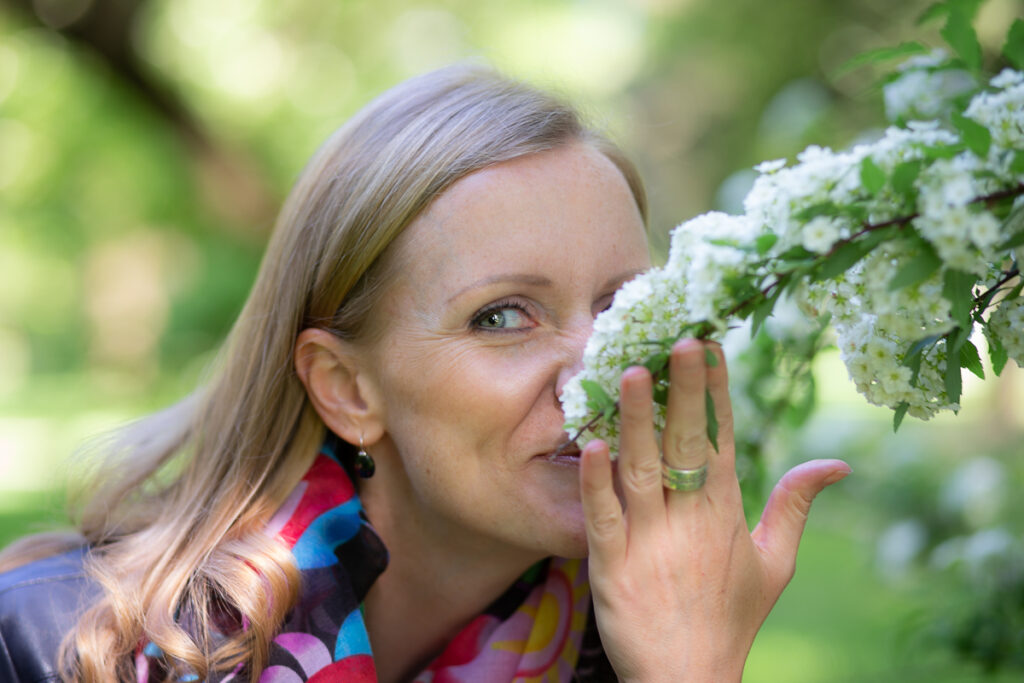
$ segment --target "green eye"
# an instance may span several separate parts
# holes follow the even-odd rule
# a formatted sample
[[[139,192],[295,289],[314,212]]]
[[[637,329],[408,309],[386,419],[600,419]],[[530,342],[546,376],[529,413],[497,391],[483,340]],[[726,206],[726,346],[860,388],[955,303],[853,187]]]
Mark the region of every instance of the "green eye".
[[[490,330],[502,330],[529,328],[530,322],[527,316],[518,306],[499,306],[482,312],[475,320],[474,325],[479,328]]]

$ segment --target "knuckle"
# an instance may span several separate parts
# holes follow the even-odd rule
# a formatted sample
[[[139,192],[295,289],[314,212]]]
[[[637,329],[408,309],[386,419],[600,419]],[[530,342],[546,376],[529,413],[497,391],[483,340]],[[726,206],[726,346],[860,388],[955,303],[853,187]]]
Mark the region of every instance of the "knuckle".
[[[645,460],[640,462],[634,463],[623,469],[622,474],[623,485],[635,491],[644,491],[661,486],[661,469],[659,461]]]
[[[674,435],[671,441],[671,447],[676,454],[683,454],[701,451],[706,448],[707,438],[705,433],[688,432]]]
[[[590,526],[596,537],[607,537],[612,536],[619,526],[621,522],[621,512],[615,511],[608,511],[595,514],[590,521]]]

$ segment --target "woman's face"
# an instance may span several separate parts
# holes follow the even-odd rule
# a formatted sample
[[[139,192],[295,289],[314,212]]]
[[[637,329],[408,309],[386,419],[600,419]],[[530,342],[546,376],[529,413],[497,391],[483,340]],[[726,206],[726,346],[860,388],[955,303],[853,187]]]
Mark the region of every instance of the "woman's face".
[[[384,294],[374,322],[384,328],[380,342],[368,350],[370,373],[383,403],[384,438],[370,449],[378,463],[378,476],[366,482],[368,496],[384,495],[402,523],[418,525],[417,533],[485,549],[568,556],[586,555],[576,456],[548,458],[566,438],[558,397],[567,379],[577,372],[594,317],[609,305],[617,287],[650,265],[643,223],[625,179],[611,161],[587,145],[578,143],[488,167],[459,180],[410,225],[396,245],[400,275]],[[381,477],[382,467],[402,469]]]

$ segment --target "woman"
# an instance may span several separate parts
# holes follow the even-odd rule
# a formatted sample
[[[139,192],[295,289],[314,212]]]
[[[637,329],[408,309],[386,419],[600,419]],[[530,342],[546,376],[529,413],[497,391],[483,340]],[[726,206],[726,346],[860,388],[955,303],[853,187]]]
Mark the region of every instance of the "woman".
[[[101,484],[74,537],[28,539],[5,551],[0,589],[0,670],[9,680],[36,680],[57,670],[68,680],[434,681],[739,680],[754,635],[791,575],[804,519],[817,491],[849,472],[838,460],[808,463],[785,475],[752,536],[746,530],[734,468],[726,373],[719,347],[711,345],[718,364],[706,368],[703,343],[683,340],[673,351],[668,425],[660,449],[652,429],[650,375],[641,367],[623,373],[621,455],[614,469],[604,444],[564,450],[559,390],[578,368],[591,323],[623,282],[648,266],[645,195],[634,168],[605,138],[585,128],[562,101],[481,68],[459,66],[422,76],[386,92],[334,135],[306,169],[284,206],[257,282],[228,342],[215,378],[191,399],[134,427],[114,450],[123,455],[96,477]],[[705,438],[705,386],[713,395],[721,427],[717,454]]]

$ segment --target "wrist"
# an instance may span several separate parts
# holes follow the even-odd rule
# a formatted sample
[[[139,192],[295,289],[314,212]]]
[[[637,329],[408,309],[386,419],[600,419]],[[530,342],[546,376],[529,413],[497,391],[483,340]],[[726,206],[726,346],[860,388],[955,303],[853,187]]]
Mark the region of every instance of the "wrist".
[[[663,660],[658,668],[644,671],[639,671],[631,675],[617,675],[619,683],[714,683],[741,683],[748,651],[741,652],[734,651],[728,655],[716,658],[707,656],[683,657],[677,658],[673,666]]]

